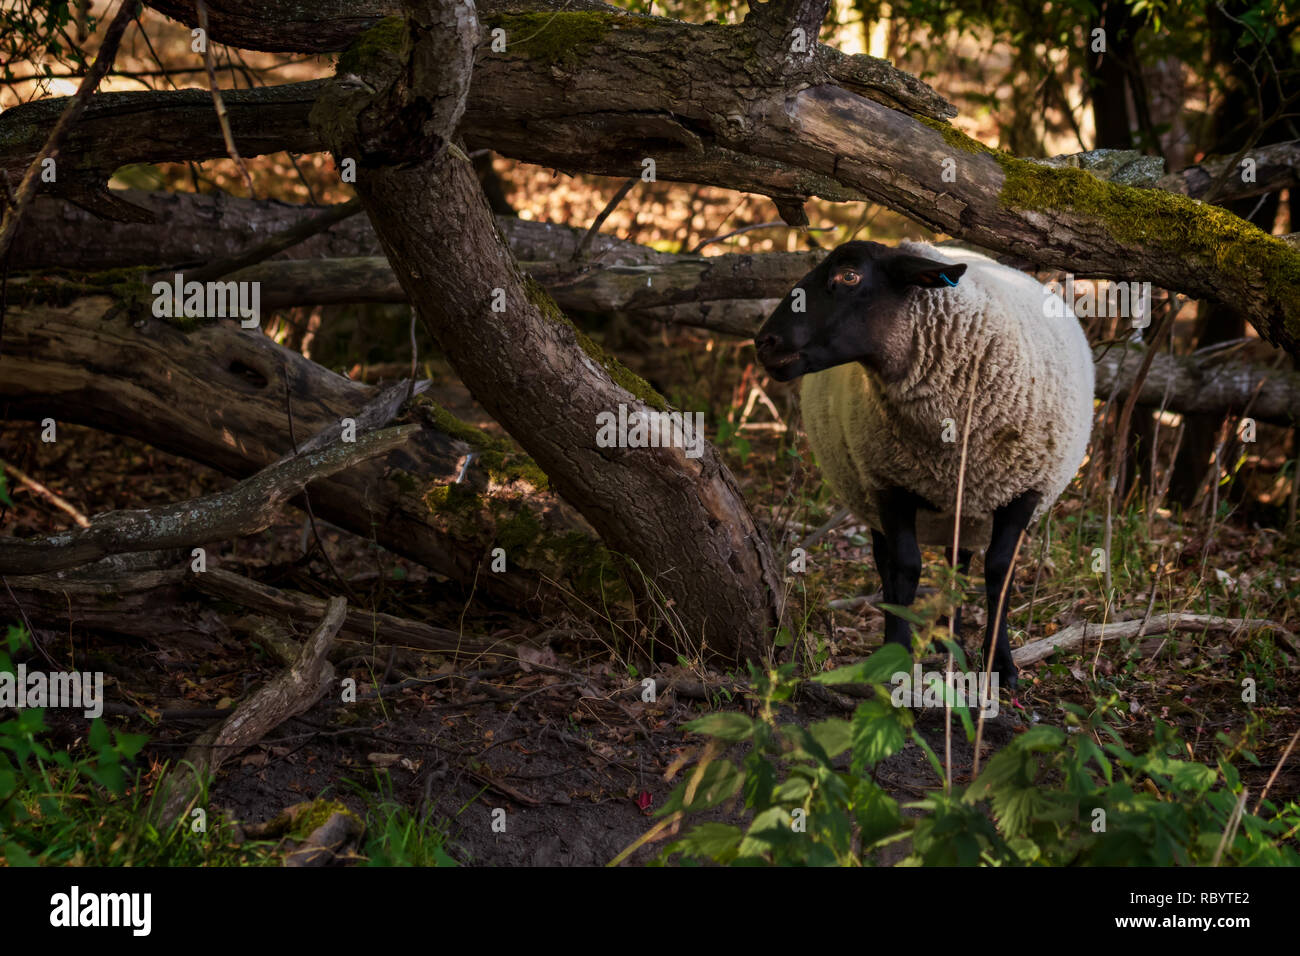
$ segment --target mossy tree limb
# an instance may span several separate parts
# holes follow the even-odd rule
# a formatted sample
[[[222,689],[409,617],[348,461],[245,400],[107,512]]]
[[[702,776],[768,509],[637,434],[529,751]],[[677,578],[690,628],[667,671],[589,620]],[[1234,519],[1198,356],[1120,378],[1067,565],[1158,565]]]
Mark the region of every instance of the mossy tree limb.
[[[520,0],[498,14],[514,18],[516,44],[501,54],[480,42],[462,129],[467,145],[568,171],[627,177],[653,157],[659,177],[763,193],[789,206],[813,194],[834,200],[871,199],[941,231],[1041,264],[1080,274],[1142,280],[1228,305],[1248,317],[1263,337],[1294,352],[1300,350],[1300,253],[1219,210],[1179,197],[1103,183],[1076,169],[1050,169],[998,155],[934,120],[944,110],[891,80],[887,94],[859,87],[838,54],[822,54],[812,70],[788,75],[763,58],[752,27],[685,23],[604,11],[566,12],[559,18],[570,35],[557,31],[539,48],[553,10]],[[77,131],[78,175],[135,158],[182,159],[225,154],[202,93],[113,94],[90,106]],[[305,122],[304,100],[321,87],[308,84],[234,93],[227,100],[242,152],[319,148],[319,138]],[[8,110],[0,120],[0,164],[9,168],[30,158],[41,122],[57,100]],[[403,132],[420,126],[419,113],[397,113]],[[945,181],[946,159],[956,163],[955,181]],[[127,135],[131,124],[141,124],[140,136]]]

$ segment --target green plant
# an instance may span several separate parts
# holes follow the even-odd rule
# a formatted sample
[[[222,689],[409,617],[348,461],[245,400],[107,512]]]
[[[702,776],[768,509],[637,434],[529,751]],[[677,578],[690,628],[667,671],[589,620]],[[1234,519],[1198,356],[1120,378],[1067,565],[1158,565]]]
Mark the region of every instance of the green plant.
[[[1230,739],[1219,734],[1222,750],[1212,766],[1183,758],[1187,748],[1172,728],[1159,722],[1155,739],[1146,753],[1131,753],[1107,719],[1118,712],[1119,696],[1096,701],[1091,710],[1063,703],[1065,729],[1036,725],[996,752],[969,787],[943,788],[948,770],[916,729],[910,709],[895,706],[883,682],[912,666],[903,649],[888,644],[862,662],[814,677],[822,684],[858,683],[875,687],[848,719],[832,718],[804,726],[778,722],[778,709],[799,687],[791,665],[764,672],[752,669],[752,696],[757,716],[721,711],[693,721],[685,728],[710,738],[701,758],[663,807],[657,831],[697,813],[741,798],[749,818],[746,824],[703,822],[664,850],[659,858],[743,865],[860,865],[874,863],[887,845],[907,840],[906,865],[1081,865],[1300,864],[1292,838],[1300,824],[1300,806],[1262,801],[1254,813],[1247,809]],[[937,777],[934,792],[903,806],[873,778],[880,764],[911,741],[922,751]],[[737,764],[721,756],[725,747],[743,744],[750,750]],[[972,740],[970,716],[963,711],[961,726]]]
[[[391,780],[384,773],[376,775],[376,793],[371,793],[353,782],[352,788],[367,801],[365,857],[369,866],[405,866],[418,867],[459,865],[446,851],[448,820],[435,819],[431,810],[419,815],[398,802],[393,796]]]
[[[147,737],[110,731],[100,719],[92,721],[86,741],[87,754],[78,757],[65,750],[51,748],[43,739],[47,729],[42,708],[20,708],[13,719],[0,721],[0,833],[4,837],[3,854],[9,864],[32,864],[56,847],[50,835],[58,832],[77,813],[69,807],[74,790],[87,790],[97,794],[122,795],[126,788],[125,767],[147,741]],[[29,642],[23,629],[10,626],[0,653],[0,673],[15,673],[12,657]]]

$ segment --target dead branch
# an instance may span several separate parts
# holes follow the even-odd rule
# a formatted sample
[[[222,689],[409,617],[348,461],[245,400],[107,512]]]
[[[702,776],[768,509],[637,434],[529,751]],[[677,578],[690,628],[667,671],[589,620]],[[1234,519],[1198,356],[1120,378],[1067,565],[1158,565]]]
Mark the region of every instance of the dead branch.
[[[420,426],[407,425],[359,437],[355,443],[340,443],[320,451],[309,452],[270,467],[226,491],[159,508],[116,511],[96,517],[88,528],[72,530],[37,540],[0,539],[0,574],[35,574],[74,567],[111,554],[201,545],[261,531],[274,522],[284,504],[314,479],[334,473],[403,445]]]
[[[1055,634],[1030,643],[1013,651],[1013,660],[1018,667],[1044,660],[1057,650],[1068,650],[1088,642],[1133,639],[1145,628],[1145,634],[1179,632],[1233,632],[1268,628],[1280,636],[1296,653],[1300,654],[1300,643],[1295,636],[1275,623],[1266,620],[1225,618],[1198,614],[1170,613],[1151,617],[1148,623],[1142,619],[1104,624],[1097,624],[1086,622],[1072,625]]]
[[[292,401],[292,417],[300,437],[336,428],[344,417],[357,419],[359,434],[371,425],[370,409],[386,414],[380,391],[330,371],[255,330],[244,330],[235,322],[218,322],[184,333],[163,320],[105,316],[111,300],[90,295],[65,306],[11,307],[6,325],[6,354],[0,364],[0,397],[11,420],[49,417],[126,435],[237,478],[247,478],[281,459],[292,448],[284,394],[287,381]],[[581,569],[577,550],[559,556],[545,548],[575,532],[595,539],[589,527],[552,492],[534,485],[536,470],[517,471],[528,459],[504,441],[459,423],[454,437],[446,431],[447,415],[419,395],[410,416],[424,425],[402,448],[312,483],[311,505],[317,516],[408,558],[492,602],[536,612],[551,604],[565,587],[576,590],[571,576]],[[511,521],[524,510],[540,521],[544,532],[537,547],[512,557],[510,574],[481,574],[498,522]],[[431,490],[459,482],[466,500],[478,495],[485,507],[465,513],[434,509],[426,497]],[[130,372],[121,376],[105,374],[105,368]]]
[[[250,696],[218,727],[202,735],[188,751],[184,760],[159,783],[156,795],[157,818],[165,828],[193,807],[205,778],[215,774],[226,759],[256,744],[270,731],[292,717],[306,711],[323,696],[334,679],[334,670],[326,657],[345,618],[347,606],[344,598],[336,597],[329,601],[320,623],[305,643],[296,663]]]

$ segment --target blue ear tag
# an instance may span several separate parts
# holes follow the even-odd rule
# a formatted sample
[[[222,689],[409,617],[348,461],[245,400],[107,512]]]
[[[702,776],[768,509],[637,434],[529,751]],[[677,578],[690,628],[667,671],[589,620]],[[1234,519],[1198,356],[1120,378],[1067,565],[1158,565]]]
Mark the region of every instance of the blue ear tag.
[[[939,277],[943,280],[946,285],[950,287],[955,287],[957,283],[949,278],[945,273],[939,273]]]

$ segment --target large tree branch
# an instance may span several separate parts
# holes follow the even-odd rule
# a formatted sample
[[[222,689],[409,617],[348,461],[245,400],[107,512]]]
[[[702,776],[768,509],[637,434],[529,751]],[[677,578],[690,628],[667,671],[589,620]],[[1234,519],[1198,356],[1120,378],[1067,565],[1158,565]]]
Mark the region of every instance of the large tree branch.
[[[651,448],[597,440],[603,417],[668,412],[665,401],[577,332],[538,286],[524,278],[499,235],[471,165],[438,145],[448,133],[435,122],[402,137],[391,134],[426,113],[418,104],[468,76],[472,51],[441,49],[448,37],[430,24],[467,20],[467,2],[427,0],[412,4],[411,24],[381,49],[348,64],[348,71],[363,81],[338,87],[320,101],[312,114],[336,156],[357,158],[357,189],[388,256],[423,321],[472,393],[544,469],[553,486],[589,520],[612,550],[627,559],[628,579],[644,598],[656,635],[684,654],[763,659],[780,618],[781,573],[763,533],[747,509],[734,478],[702,435],[688,446],[670,440]]]
[[[810,195],[879,201],[933,228],[1027,260],[1081,274],[1143,280],[1229,305],[1250,319],[1264,337],[1294,352],[1300,350],[1300,254],[1223,210],[1203,206],[1181,196],[1108,184],[1078,169],[1054,169],[994,153],[943,124],[919,120],[836,84],[835,70],[801,71],[792,80],[755,54],[753,28],[684,23],[597,12],[486,17],[515,40],[500,54],[481,44],[463,126],[467,142],[532,162],[626,178],[651,158],[661,178],[719,185],[768,194],[789,210]],[[0,117],[6,163],[29,147],[30,107],[19,107]],[[214,120],[194,113],[188,132],[211,141],[208,155],[222,155]],[[278,119],[302,125],[299,116],[259,118],[249,136],[266,138]],[[193,156],[195,136],[182,136],[176,148]],[[284,91],[275,105],[288,114],[295,94]],[[296,148],[316,148],[309,133]],[[256,94],[271,102],[276,95],[260,89]]]

